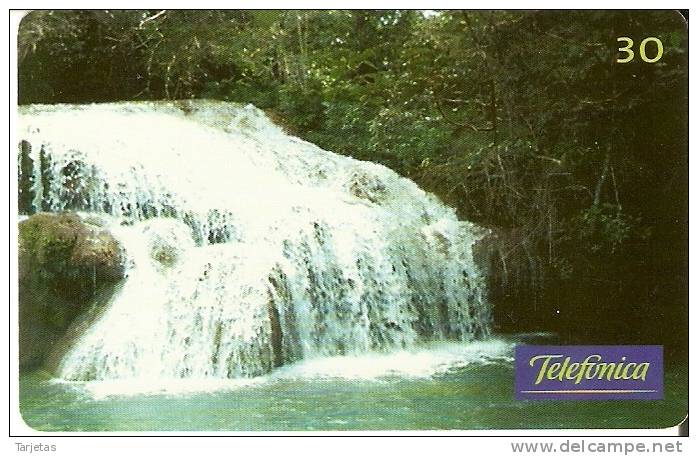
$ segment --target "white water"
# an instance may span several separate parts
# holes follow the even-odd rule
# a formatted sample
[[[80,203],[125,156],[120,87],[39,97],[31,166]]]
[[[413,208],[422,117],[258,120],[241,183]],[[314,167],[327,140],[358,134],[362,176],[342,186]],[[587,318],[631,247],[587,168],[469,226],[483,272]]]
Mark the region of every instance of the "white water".
[[[493,363],[511,364],[513,360],[513,341],[491,338],[485,341],[474,341],[466,344],[450,342],[429,343],[421,346],[384,353],[373,353],[323,357],[300,361],[278,368],[268,375],[251,378],[223,379],[219,378],[188,378],[184,379],[166,378],[148,379],[147,383],[140,377],[81,382],[54,379],[53,382],[70,385],[78,392],[86,393],[90,399],[101,400],[116,396],[170,395],[193,394],[264,386],[277,381],[345,380],[365,382],[388,382],[392,379],[408,379],[415,380],[432,378],[472,364],[483,365]]]
[[[67,380],[131,381],[140,385],[163,380],[244,378],[258,376],[301,359],[322,364],[342,354],[349,367],[357,355],[413,349],[429,341],[467,341],[488,334],[489,308],[485,299],[484,280],[472,257],[472,246],[482,231],[468,222],[458,221],[452,209],[385,167],[340,156],[285,134],[254,107],[215,102],[200,101],[183,103],[128,103],[82,106],[32,106],[20,110],[20,133],[25,152],[33,161],[32,176],[20,176],[20,181],[30,185],[33,210],[80,210],[100,219],[121,242],[128,256],[128,277],[97,320],[73,345],[60,362],[60,376]],[[425,366],[422,359],[411,357],[400,362]]]

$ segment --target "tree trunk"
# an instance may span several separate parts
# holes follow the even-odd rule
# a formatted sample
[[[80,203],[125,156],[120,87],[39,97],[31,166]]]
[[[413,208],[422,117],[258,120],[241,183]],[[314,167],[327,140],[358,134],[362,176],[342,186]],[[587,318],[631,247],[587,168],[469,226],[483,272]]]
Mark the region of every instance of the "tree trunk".
[[[610,152],[607,150],[604,162],[603,168],[596,185],[594,196],[593,206],[598,207],[601,201],[601,196],[603,191],[603,187],[608,175],[610,167]]]

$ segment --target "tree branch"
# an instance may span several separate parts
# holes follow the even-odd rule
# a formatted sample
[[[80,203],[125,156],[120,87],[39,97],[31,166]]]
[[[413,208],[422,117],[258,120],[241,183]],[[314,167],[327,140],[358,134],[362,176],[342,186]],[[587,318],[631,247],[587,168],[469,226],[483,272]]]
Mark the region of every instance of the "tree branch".
[[[436,104],[437,108],[441,115],[444,120],[449,123],[458,127],[471,129],[471,130],[476,132],[491,131],[495,129],[492,126],[486,127],[479,127],[467,122],[462,123],[454,121],[448,117],[441,106],[439,101],[437,99]]]

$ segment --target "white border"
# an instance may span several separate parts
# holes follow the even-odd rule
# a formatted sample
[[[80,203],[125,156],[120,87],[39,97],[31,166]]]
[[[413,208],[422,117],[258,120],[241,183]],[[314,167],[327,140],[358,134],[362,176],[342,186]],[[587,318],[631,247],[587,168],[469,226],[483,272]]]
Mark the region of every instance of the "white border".
[[[347,439],[340,436],[369,436],[380,435],[403,436],[562,436],[557,438],[541,437],[540,441],[564,441],[566,437],[633,435],[676,435],[676,428],[649,431],[643,429],[627,430],[590,429],[574,430],[467,431],[391,432],[293,432],[243,432],[229,433],[198,432],[172,433],[155,432],[141,433],[89,433],[90,436],[152,436],[243,435],[262,436],[269,435],[338,436],[342,440],[332,439],[278,438],[260,445],[258,439],[236,439],[234,443],[226,439],[213,439],[213,443],[219,450],[234,453],[301,449],[315,441],[334,451],[350,443],[352,447],[360,446],[373,453],[383,451],[431,452],[436,450],[437,441],[433,439],[389,439],[386,444],[371,444],[375,439]],[[176,449],[178,453],[201,451],[202,445],[212,442],[208,439],[148,439],[134,438],[130,439],[56,438],[50,437],[86,435],[78,433],[46,433],[36,431],[24,424],[18,412],[17,379],[18,366],[17,347],[13,344],[10,360],[11,383],[7,384],[7,363],[3,363],[3,386],[13,392],[9,398],[10,428],[13,435],[27,435],[46,438],[38,440],[34,438],[10,439],[11,442],[37,443],[41,441],[57,444],[59,452],[66,454],[93,454],[98,451],[104,454],[115,454],[134,450],[138,454],[166,449]],[[572,5],[549,1],[519,2],[509,1],[463,2],[435,0],[429,3],[429,9],[472,9],[481,8],[490,9],[585,8],[651,9],[665,6],[647,1],[621,1],[613,2],[593,0]],[[2,95],[10,112],[10,120],[14,121],[16,110],[10,108],[16,105],[16,53],[8,51],[16,48],[16,32],[22,13],[16,11],[10,13],[10,28],[6,29],[8,22],[3,22],[3,36],[10,36],[9,46],[3,46],[3,57],[10,60],[11,78],[7,80],[7,72],[3,76],[4,83],[12,86],[9,95]],[[311,9],[318,8],[416,8],[427,2],[401,1],[374,1],[356,0],[351,2],[338,2],[306,1],[294,2],[294,7]],[[16,243],[10,242],[10,249],[3,248],[11,265],[10,299],[12,338],[16,338],[17,316],[16,308],[17,288]],[[16,213],[16,180],[9,177],[9,194],[3,195],[3,205],[10,203],[4,212],[8,217],[3,227],[9,239],[16,239],[16,223],[12,223]],[[198,8],[245,7],[262,8],[289,8],[288,4],[264,0],[232,4],[203,0],[194,4]],[[468,451],[479,449],[490,453],[497,448],[508,454],[512,452],[505,442],[530,439],[467,439]],[[695,391],[694,359],[698,350],[694,349],[695,337],[690,337],[691,356],[690,363],[690,390]],[[99,8],[104,2],[79,1],[71,2],[70,9]],[[119,8],[142,9],[143,2],[130,0],[120,3]],[[51,1],[32,1],[32,9],[57,7]],[[694,185],[690,185],[690,214],[694,212]],[[460,439],[447,439],[458,449],[464,445]],[[10,171],[17,168],[10,163],[10,168],[4,170],[3,176],[13,176]],[[589,440],[625,441],[620,438],[610,439],[597,437]],[[690,328],[695,326],[696,310],[690,318]],[[3,355],[8,353],[7,339],[3,339]],[[689,403],[695,411],[695,393]],[[7,326],[6,315],[3,311],[2,325]],[[11,143],[15,143],[14,132],[9,132]],[[694,171],[694,159],[689,165],[689,172]],[[696,272],[691,271],[689,276],[692,284]],[[192,7],[179,1],[180,8]],[[694,47],[694,39],[690,38],[689,47]],[[9,155],[15,161],[16,155],[10,150]],[[691,140],[691,152],[695,149]],[[689,125],[693,128],[693,117]],[[691,96],[690,107],[694,105]],[[3,192],[8,191],[5,184]]]

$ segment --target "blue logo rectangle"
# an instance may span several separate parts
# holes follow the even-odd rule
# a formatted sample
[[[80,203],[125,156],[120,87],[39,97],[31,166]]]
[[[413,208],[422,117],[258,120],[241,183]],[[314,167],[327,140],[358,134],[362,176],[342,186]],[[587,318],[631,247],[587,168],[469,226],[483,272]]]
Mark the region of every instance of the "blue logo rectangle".
[[[574,346],[528,345],[517,345],[515,356],[515,398],[521,400],[527,399],[540,400],[654,400],[663,399],[663,346],[657,345]]]

